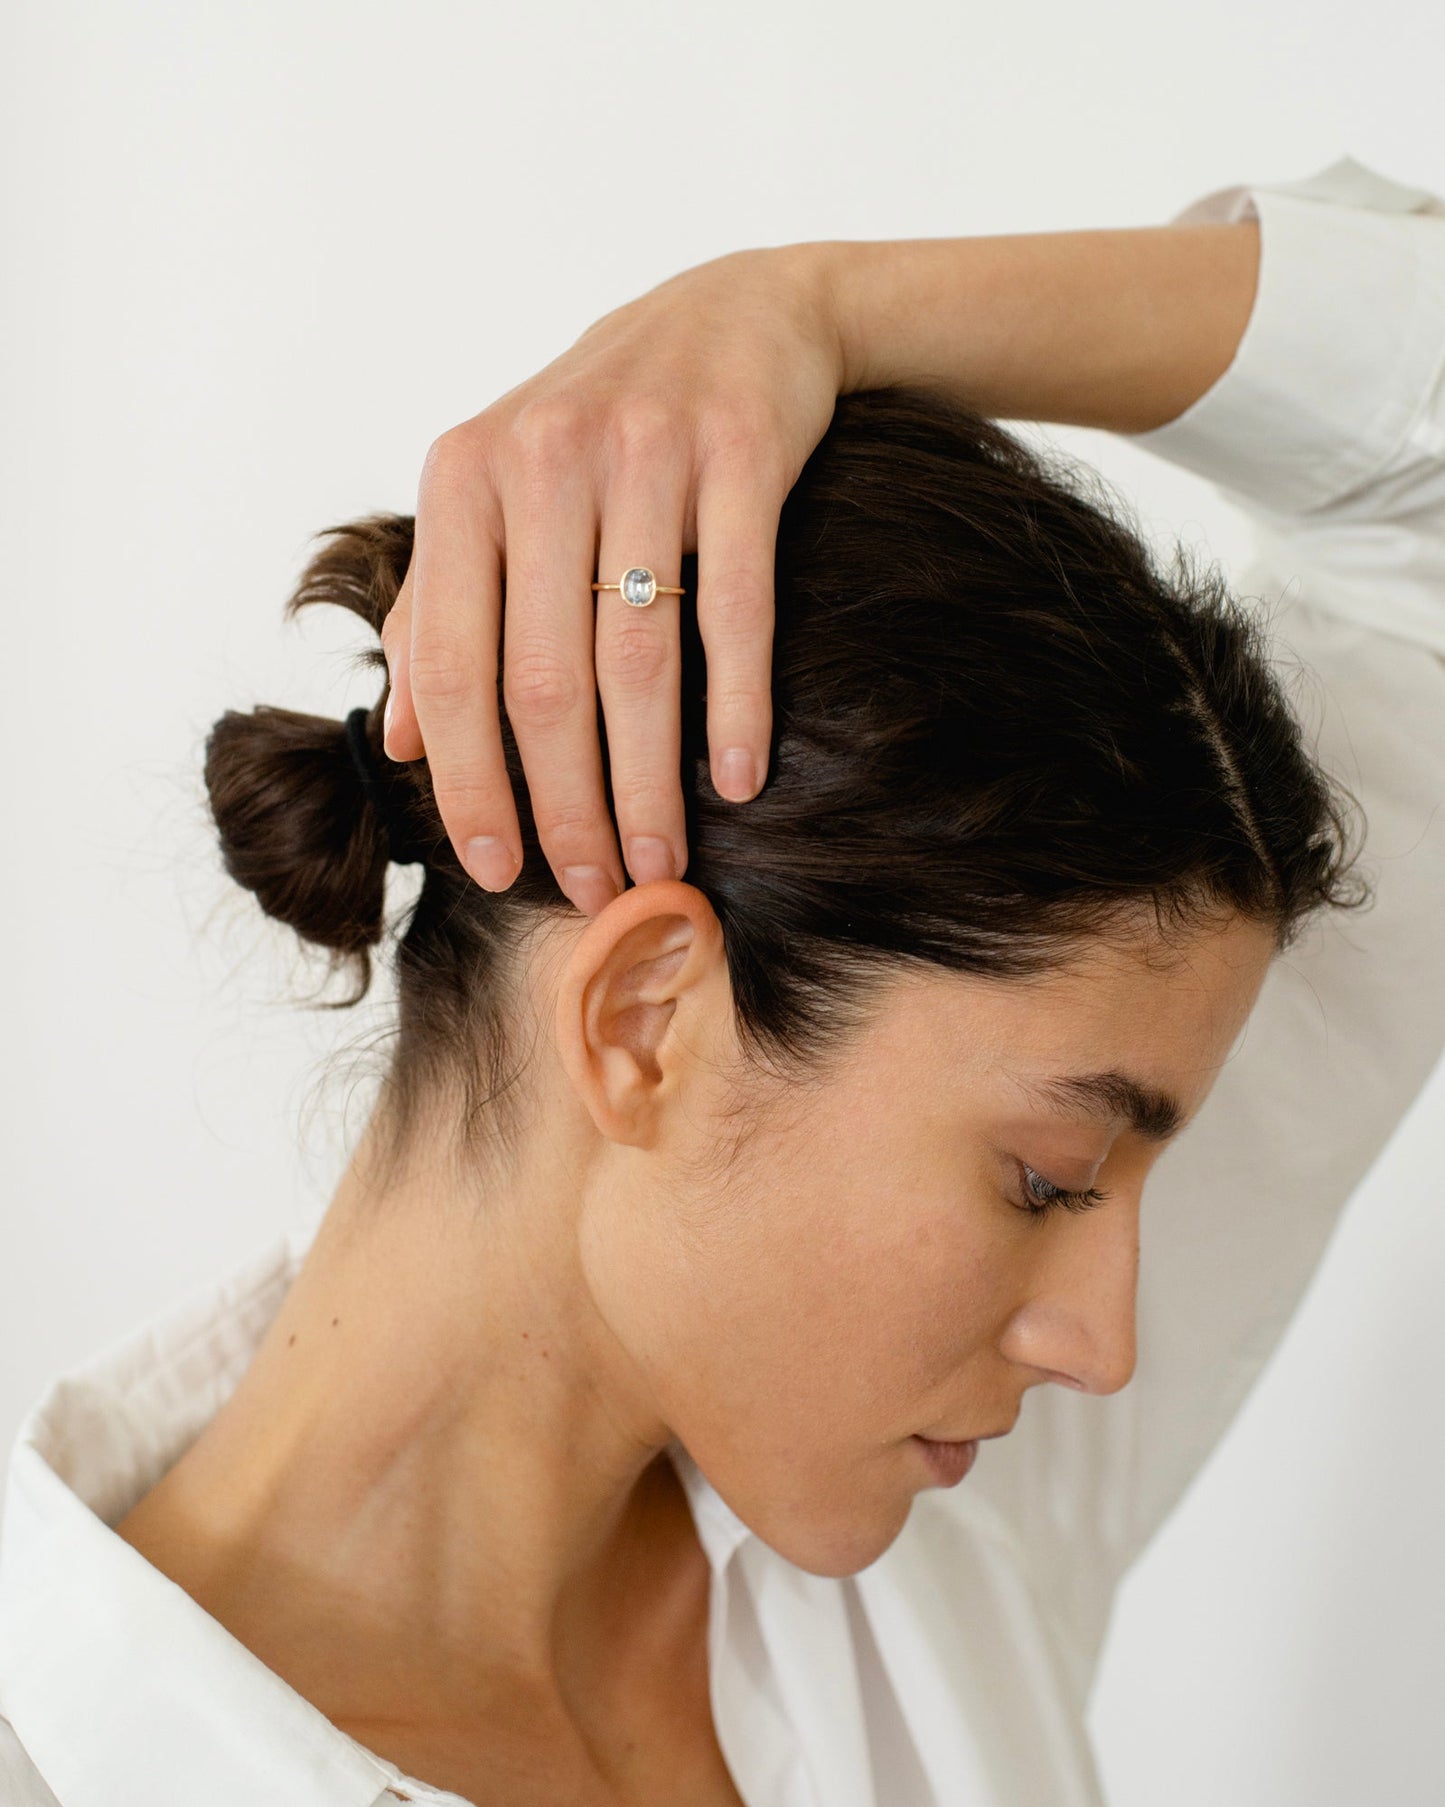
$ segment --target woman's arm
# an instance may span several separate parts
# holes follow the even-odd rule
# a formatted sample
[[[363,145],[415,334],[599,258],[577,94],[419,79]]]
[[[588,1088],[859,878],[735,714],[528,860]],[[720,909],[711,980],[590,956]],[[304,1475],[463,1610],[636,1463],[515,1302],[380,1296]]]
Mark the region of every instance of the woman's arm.
[[[1228,368],[1251,312],[1259,269],[1259,224],[1249,220],[1232,223],[898,241],[825,241],[812,246],[840,333],[847,391],[915,380],[950,389],[981,413],[1133,432],[1147,431],[1175,418]]]

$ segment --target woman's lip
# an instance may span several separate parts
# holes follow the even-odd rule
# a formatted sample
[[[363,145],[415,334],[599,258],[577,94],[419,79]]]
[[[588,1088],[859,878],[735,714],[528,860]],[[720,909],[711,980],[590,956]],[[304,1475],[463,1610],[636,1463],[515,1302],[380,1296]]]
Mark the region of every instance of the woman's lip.
[[[965,1477],[973,1465],[978,1452],[978,1440],[947,1442],[929,1439],[915,1434],[911,1440],[918,1445],[925,1460],[938,1483],[944,1486],[954,1486]]]

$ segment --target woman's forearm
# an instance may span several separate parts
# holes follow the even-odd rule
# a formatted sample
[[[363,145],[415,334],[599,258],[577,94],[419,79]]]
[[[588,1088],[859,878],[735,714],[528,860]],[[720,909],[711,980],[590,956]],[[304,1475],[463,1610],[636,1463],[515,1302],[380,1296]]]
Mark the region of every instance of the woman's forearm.
[[[1252,221],[893,241],[822,241],[794,248],[813,256],[841,337],[846,391],[911,381],[947,388],[984,414],[1140,432],[1175,418],[1228,368],[1252,309],[1259,265],[1259,226]]]

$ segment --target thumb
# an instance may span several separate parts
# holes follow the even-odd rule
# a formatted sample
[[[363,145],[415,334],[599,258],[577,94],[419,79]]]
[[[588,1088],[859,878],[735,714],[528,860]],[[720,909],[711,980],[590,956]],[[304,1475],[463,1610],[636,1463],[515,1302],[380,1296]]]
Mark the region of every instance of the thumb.
[[[410,566],[382,628],[381,637],[388,668],[388,696],[384,714],[383,747],[389,758],[401,762],[420,758],[425,751],[410,692],[409,677],[409,659],[411,628],[411,571]]]

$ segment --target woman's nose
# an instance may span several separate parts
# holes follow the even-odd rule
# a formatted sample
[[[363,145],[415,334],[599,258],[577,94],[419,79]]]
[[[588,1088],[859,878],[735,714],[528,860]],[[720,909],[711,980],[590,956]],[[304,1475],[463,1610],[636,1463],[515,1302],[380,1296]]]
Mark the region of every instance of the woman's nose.
[[[1059,1237],[1047,1260],[1036,1269],[1030,1293],[1009,1324],[1002,1347],[1009,1360],[1040,1370],[1043,1376],[1101,1396],[1118,1392],[1128,1384],[1137,1366],[1137,1293],[1139,1253],[1137,1210],[1128,1211],[1120,1199],[1112,1222],[1069,1219],[1070,1234]],[[1110,1215],[1108,1206],[1088,1215],[1102,1220]]]

